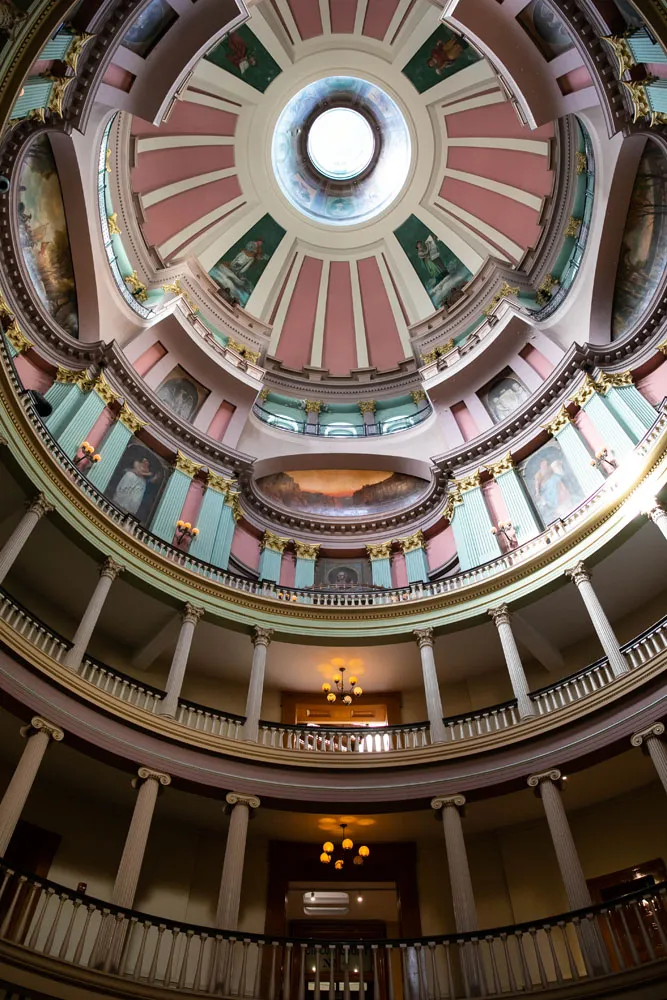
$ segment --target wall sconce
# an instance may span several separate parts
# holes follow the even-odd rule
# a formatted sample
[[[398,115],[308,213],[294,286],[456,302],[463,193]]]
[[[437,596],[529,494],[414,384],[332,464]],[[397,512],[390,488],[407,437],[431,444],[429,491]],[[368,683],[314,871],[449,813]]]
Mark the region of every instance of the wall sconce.
[[[185,522],[179,519],[176,523],[176,544],[188,543],[199,534],[199,530],[197,527],[193,527],[190,522]]]
[[[613,455],[612,451],[606,448],[603,448],[598,450],[590,461],[590,465],[603,471],[608,471],[602,467],[607,466],[610,472],[614,471],[617,467],[617,462]]]
[[[501,535],[505,538],[508,548],[512,549],[518,546],[518,540],[516,536],[516,527],[509,521],[507,522],[501,522],[491,528],[491,533],[495,536]]]
[[[92,445],[85,440],[80,446],[78,450],[80,453],[75,456],[73,460],[76,466],[80,467],[82,463],[86,463],[84,467],[81,471],[85,471],[94,463],[101,461],[101,455],[96,453]]]

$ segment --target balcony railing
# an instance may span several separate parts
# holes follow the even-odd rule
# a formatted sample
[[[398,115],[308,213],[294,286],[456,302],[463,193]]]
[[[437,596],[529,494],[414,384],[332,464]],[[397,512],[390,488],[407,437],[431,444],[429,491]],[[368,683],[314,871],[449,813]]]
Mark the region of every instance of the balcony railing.
[[[284,413],[274,413],[268,407],[256,402],[253,405],[253,413],[260,420],[273,428],[307,436],[338,437],[371,437],[392,434],[415,427],[428,418],[434,411],[428,403],[410,414],[388,417],[383,420],[380,413],[376,414],[376,423],[353,423],[344,419],[345,415],[340,413],[340,421],[324,423],[309,423],[303,420],[299,420]]]
[[[362,753],[373,755],[420,749],[431,745],[430,723],[424,722],[378,727],[344,727],[283,724],[261,720],[258,743],[263,747],[309,754],[339,754]],[[611,684],[615,678],[606,659],[601,659],[573,674],[530,694],[538,716],[551,716],[576,703],[584,701]],[[86,654],[78,675],[92,688],[151,715],[159,715],[159,705],[165,695],[163,691],[102,663]],[[72,644],[44,624],[8,594],[0,589],[0,620],[47,656],[60,663]],[[448,742],[461,742],[514,728],[519,722],[516,700],[444,719]],[[189,730],[230,740],[242,740],[243,716],[180,699],[174,721]],[[631,670],[639,670],[667,651],[667,616],[621,647]]]
[[[554,986],[573,986],[654,964],[656,978],[664,975],[667,952],[667,884],[663,883],[589,908],[523,924],[468,933],[395,940],[339,940],[290,938],[233,932],[175,921],[116,906],[0,863],[0,895],[3,913],[0,940],[19,947],[18,960],[25,965],[30,953],[51,958],[58,979],[76,979],[76,969],[85,969],[88,989],[94,984],[90,971],[105,974],[105,993],[114,977],[120,983],[173,989],[180,992],[258,1000],[350,999],[352,994],[377,1000],[454,1000],[458,997],[523,995]],[[5,948],[5,965],[17,951]]]

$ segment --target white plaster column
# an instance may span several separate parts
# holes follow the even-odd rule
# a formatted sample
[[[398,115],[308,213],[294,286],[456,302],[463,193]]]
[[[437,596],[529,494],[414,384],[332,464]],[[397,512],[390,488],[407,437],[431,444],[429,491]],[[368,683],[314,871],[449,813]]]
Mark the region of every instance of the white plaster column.
[[[112,583],[124,568],[109,556],[102,565],[98,582],[74,636],[72,646],[63,660],[64,664],[74,670],[78,670],[101,612]]]
[[[647,515],[659,529],[665,538],[667,539],[667,510],[660,504],[656,501],[650,508],[645,511]]]
[[[413,630],[420,652],[427,711],[432,742],[443,742],[446,738],[446,732],[443,720],[443,710],[434,657],[434,646],[433,629],[429,628]]]
[[[511,613],[506,605],[502,605],[488,612],[497,628],[506,662],[513,691],[517,701],[518,713],[521,719],[535,715],[535,706],[530,697],[528,684],[519,652],[511,626]]]
[[[171,776],[142,766],[138,770],[138,777],[133,780],[133,786],[138,790],[132,817],[117,872],[112,894],[111,902],[118,906],[131,908],[134,902],[138,882],[140,875],[150,828],[160,787],[168,786],[171,782]]]
[[[246,719],[243,729],[243,739],[253,741],[258,741],[258,727],[261,710],[267,653],[273,634],[273,630],[257,626],[253,632],[252,640],[254,648],[245,713]]]
[[[470,932],[478,929],[478,920],[461,820],[461,812],[467,800],[460,793],[456,795],[437,797],[432,800],[431,807],[437,811],[442,810],[442,817],[456,928],[459,933]]]
[[[634,747],[642,747],[649,755],[661,782],[667,792],[667,748],[662,739],[665,732],[665,726],[661,721],[647,728],[632,735],[630,743]]]
[[[54,510],[53,505],[40,492],[30,504],[25,514],[5,544],[0,552],[0,585],[2,583],[39,520],[46,514]]]
[[[204,613],[202,608],[186,603],[182,615],[182,622],[167,681],[165,696],[160,703],[158,709],[159,714],[174,717],[178,706],[178,702],[181,692],[194,632],[197,623]]]
[[[582,561],[575,566],[566,572],[577,586],[604,651],[608,658],[612,672],[616,677],[628,672],[629,668],[610,623],[591,584],[591,575]]]
[[[247,834],[250,810],[260,808],[260,799],[255,796],[231,792],[226,795],[226,802],[231,808],[231,813],[225,852],[220,890],[216,916],[216,928],[236,931],[238,923]]]
[[[64,737],[64,731],[37,715],[31,721],[30,725],[21,728],[21,734],[28,741],[0,804],[0,856],[4,856],[38,772],[42,760],[51,740],[62,741]]]

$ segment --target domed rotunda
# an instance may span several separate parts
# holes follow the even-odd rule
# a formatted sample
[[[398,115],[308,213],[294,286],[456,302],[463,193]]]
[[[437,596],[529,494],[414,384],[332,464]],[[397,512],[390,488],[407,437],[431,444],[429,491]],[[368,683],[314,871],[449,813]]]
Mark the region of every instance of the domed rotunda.
[[[165,1000],[172,996],[259,1000],[454,1000],[472,997],[664,1000],[667,971],[667,457],[667,14],[650,0],[71,0],[1,0],[0,26],[0,1000]]]

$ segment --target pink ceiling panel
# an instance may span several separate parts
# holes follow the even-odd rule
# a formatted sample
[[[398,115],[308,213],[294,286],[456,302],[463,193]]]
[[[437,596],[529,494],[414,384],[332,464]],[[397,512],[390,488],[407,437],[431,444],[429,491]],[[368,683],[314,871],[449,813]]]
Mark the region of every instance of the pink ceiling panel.
[[[357,4],[357,0],[329,0],[331,23],[331,28],[333,33],[353,33],[354,27]]]
[[[321,259],[305,257],[298,276],[281,333],[276,355],[288,367],[299,369],[310,363],[312,342],[319,291],[320,280],[323,263]]]
[[[208,146],[195,148],[187,147],[150,151],[139,154],[137,166],[132,170],[132,186],[134,191],[143,194],[169,184],[202,174],[234,166],[234,146]]]
[[[403,359],[404,355],[395,320],[376,258],[372,257],[358,261],[358,269],[364,320],[369,358],[369,364],[381,370],[393,368]]]
[[[447,133],[452,138],[483,137],[500,137],[544,140],[553,136],[553,124],[549,123],[532,130],[520,123],[510,102],[503,102],[446,115]]]
[[[446,165],[451,168],[513,186],[537,196],[544,196],[550,194],[554,175],[548,168],[547,157],[514,150],[493,149],[474,147],[454,147],[449,149]]]
[[[323,32],[319,8],[318,0],[288,0],[293,16],[302,39],[308,39],[322,34]]]
[[[189,225],[215,209],[241,195],[241,189],[237,177],[234,176],[194,188],[160,202],[145,211],[144,233],[148,243],[152,245],[159,245]]]
[[[458,206],[499,231],[524,248],[534,246],[539,236],[540,228],[537,223],[538,213],[533,209],[514,200],[481,187],[446,177],[440,191],[440,196]]]
[[[207,135],[235,135],[237,116],[229,112],[187,101],[177,101],[168,121],[159,128],[141,119],[134,117],[132,123],[132,134],[138,136],[151,136],[158,135],[163,136],[188,134]]]
[[[330,265],[324,333],[323,354],[323,367],[328,369],[333,375],[346,374],[352,369],[357,367],[357,361],[350,267],[347,261],[333,261]]]
[[[368,0],[368,4],[363,27],[363,34],[381,40],[384,38],[393,16],[398,5],[398,0]]]

